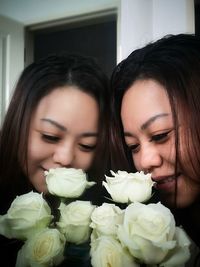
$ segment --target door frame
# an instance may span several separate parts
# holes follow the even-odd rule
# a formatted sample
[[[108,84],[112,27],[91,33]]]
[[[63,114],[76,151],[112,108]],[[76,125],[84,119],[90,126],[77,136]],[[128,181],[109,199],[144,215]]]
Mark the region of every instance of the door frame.
[[[118,14],[118,8],[113,8],[105,10],[96,12],[95,12],[79,15],[68,17],[61,19],[50,21],[44,23],[40,23],[32,25],[25,27],[25,66],[26,66],[33,62],[34,58],[34,47],[33,42],[34,38],[34,34],[39,31],[52,31],[60,29],[68,29],[85,25],[92,24],[105,21],[113,17],[115,17],[117,22]],[[117,54],[116,57],[117,59]]]

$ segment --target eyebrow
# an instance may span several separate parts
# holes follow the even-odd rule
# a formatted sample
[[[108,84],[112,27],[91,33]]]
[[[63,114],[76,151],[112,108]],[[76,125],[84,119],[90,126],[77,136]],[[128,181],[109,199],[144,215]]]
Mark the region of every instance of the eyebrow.
[[[151,124],[156,120],[163,117],[169,116],[169,114],[167,113],[160,113],[162,114],[158,114],[148,119],[145,123],[141,125],[141,130],[144,130]]]
[[[67,128],[55,121],[51,119],[47,118],[42,118],[41,121],[47,122],[61,130],[66,132],[67,130]],[[81,137],[94,137],[92,136],[97,137],[98,135],[98,133],[96,132],[86,132],[82,134],[81,133]]]
[[[54,126],[63,131],[67,131],[66,127],[64,127],[64,126],[60,124],[55,121],[48,118],[42,118],[41,121],[47,122]]]
[[[163,117],[169,116],[169,113],[160,113],[162,114],[158,114],[154,116],[153,116],[146,121],[146,122],[142,124],[140,128],[142,129],[140,130],[144,130],[150,126],[148,125],[150,125],[156,120]],[[134,135],[129,132],[124,132],[124,135],[128,137],[132,137]]]

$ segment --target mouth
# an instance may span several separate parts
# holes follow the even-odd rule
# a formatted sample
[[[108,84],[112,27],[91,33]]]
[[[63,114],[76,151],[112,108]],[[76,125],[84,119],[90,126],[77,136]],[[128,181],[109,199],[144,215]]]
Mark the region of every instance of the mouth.
[[[168,191],[173,189],[174,190],[177,180],[181,174],[182,173],[178,173],[177,175],[164,176],[160,177],[155,177],[151,179],[155,182],[155,185],[154,185],[156,189],[161,190]]]
[[[47,169],[42,166],[40,166],[40,167],[43,172],[48,171]]]

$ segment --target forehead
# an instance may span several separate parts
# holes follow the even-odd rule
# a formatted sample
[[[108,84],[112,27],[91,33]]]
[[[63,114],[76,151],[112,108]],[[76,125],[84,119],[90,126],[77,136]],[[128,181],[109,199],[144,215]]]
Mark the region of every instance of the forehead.
[[[161,113],[167,113],[171,114],[171,109],[168,97],[164,87],[156,81],[151,79],[145,80],[139,80],[134,83],[126,92],[122,100],[121,114],[123,123],[129,124],[129,121],[136,123],[143,123],[149,118]]]
[[[42,118],[49,118],[52,120],[54,120],[63,125],[70,123],[74,123],[82,121],[84,122],[85,126],[90,126],[90,124],[96,124],[99,114],[99,108],[96,100],[90,95],[84,92],[73,86],[66,86],[64,87],[60,87],[55,89],[48,95],[41,99],[36,109],[32,118],[38,120]]]

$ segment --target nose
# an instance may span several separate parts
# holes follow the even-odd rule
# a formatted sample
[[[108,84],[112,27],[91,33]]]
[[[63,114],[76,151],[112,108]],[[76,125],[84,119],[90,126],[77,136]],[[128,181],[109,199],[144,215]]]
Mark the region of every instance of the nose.
[[[139,159],[139,165],[140,169],[144,171],[145,172],[152,172],[155,167],[158,167],[162,165],[162,157],[158,150],[154,145],[149,143],[148,145],[141,147],[141,149]]]
[[[60,166],[61,167],[73,167],[75,156],[75,150],[72,144],[64,144],[66,145],[61,145],[55,149],[53,156],[53,160],[55,164]]]

